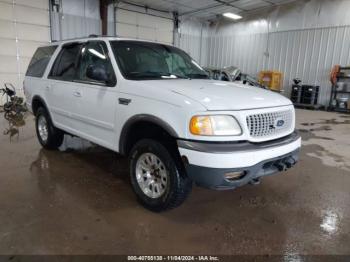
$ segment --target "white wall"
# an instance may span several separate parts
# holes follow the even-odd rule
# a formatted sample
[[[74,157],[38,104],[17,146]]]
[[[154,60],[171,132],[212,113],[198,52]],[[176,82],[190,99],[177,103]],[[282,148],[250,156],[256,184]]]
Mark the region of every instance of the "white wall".
[[[329,73],[333,65],[337,64],[346,65],[350,64],[350,0],[310,0],[308,1],[300,1],[271,9],[257,15],[252,14],[239,23],[233,23],[226,20],[222,20],[211,27],[208,48],[208,66],[217,67],[236,65],[249,74],[255,75],[262,70],[278,70],[284,72],[284,94],[289,97],[291,89],[292,79],[298,77],[302,79],[304,83],[320,85],[321,89],[320,99],[322,104],[328,104],[330,91]]]
[[[9,82],[13,84],[21,94],[24,75],[31,58],[37,47],[50,41],[50,30],[48,4],[48,0],[34,0],[30,1],[22,0],[0,0],[0,88],[4,87],[2,83]],[[0,104],[2,103],[3,97],[0,96]]]
[[[160,12],[150,9],[145,10],[145,8],[123,3],[118,3],[116,11],[116,32],[117,36],[148,40],[158,42],[170,44],[174,43],[173,42],[173,18],[171,13],[165,12]]]

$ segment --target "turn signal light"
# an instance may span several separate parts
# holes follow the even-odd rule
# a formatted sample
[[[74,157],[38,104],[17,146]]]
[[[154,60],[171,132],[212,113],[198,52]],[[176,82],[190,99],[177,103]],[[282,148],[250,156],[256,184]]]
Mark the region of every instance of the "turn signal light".
[[[190,132],[195,135],[206,135],[208,136],[213,135],[213,131],[211,121],[209,116],[193,116],[190,122]]]

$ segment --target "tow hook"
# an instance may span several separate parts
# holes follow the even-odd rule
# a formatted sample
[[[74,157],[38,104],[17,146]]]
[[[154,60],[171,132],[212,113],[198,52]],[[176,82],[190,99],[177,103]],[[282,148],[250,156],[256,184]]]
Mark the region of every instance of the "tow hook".
[[[288,169],[286,164],[285,164],[281,162],[276,164],[275,165],[279,171],[286,171]]]
[[[286,164],[287,168],[291,168],[296,162],[292,157],[288,157],[285,161],[285,166]]]

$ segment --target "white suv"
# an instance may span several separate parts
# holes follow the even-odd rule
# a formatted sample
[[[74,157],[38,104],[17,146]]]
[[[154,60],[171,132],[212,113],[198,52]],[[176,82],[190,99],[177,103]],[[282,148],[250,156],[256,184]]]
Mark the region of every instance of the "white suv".
[[[39,141],[45,149],[56,149],[62,144],[64,133],[81,137],[101,146],[130,157],[130,174],[132,187],[141,203],[150,210],[159,211],[175,207],[181,204],[191,191],[193,181],[199,185],[215,189],[232,189],[249,183],[258,184],[260,177],[285,170],[296,164],[301,143],[300,137],[295,131],[295,112],[290,100],[276,93],[253,87],[234,83],[210,80],[204,70],[182,50],[163,44],[136,40],[106,37],[95,37],[54,43],[38,48],[31,61],[24,82],[24,86],[27,104],[36,117],[36,130]]]

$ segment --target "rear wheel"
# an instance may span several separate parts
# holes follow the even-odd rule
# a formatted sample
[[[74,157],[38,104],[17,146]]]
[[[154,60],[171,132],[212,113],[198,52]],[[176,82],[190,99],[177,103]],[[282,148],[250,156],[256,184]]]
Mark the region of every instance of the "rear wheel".
[[[51,119],[46,109],[42,107],[37,110],[36,115],[36,131],[38,139],[41,145],[46,149],[52,150],[56,149],[62,145],[64,134],[62,131],[54,127],[52,123]]]
[[[130,170],[131,181],[134,191],[142,205],[151,210],[158,212],[177,207],[183,203],[191,191],[192,187],[192,182],[187,176],[180,160],[174,153],[170,151],[163,145],[155,140],[147,139],[143,139],[136,143],[136,144],[131,151]]]

